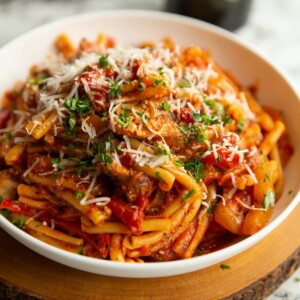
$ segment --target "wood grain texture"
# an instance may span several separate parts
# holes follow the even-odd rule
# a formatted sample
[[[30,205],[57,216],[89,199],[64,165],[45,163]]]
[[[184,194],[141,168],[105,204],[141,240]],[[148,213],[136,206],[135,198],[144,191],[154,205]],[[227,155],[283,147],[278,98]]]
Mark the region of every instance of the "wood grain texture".
[[[163,299],[259,299],[268,295],[273,291],[285,280],[289,277],[300,263],[300,228],[299,224],[300,206],[299,204],[289,217],[274,231],[266,238],[248,250],[224,262],[232,268],[222,270],[219,265],[213,266],[206,269],[184,275],[154,279],[133,279],[115,278],[91,274],[60,265],[41,256],[28,249],[0,230],[0,280],[2,284],[0,295],[0,299],[26,299],[24,294],[45,299]]]

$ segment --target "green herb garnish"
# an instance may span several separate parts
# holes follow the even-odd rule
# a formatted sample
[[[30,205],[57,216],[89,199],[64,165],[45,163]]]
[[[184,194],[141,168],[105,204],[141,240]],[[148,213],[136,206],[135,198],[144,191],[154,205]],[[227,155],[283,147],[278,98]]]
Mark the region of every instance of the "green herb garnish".
[[[113,81],[109,81],[108,83],[109,89],[110,87],[109,95],[108,95],[110,99],[113,99],[121,95],[121,94],[123,90],[123,86],[119,84],[118,83]]]
[[[223,269],[230,269],[232,268],[228,265],[224,264],[220,264],[220,268]]]
[[[75,149],[75,145],[71,143],[69,145],[68,143],[67,149],[70,151],[74,151]]]
[[[263,182],[267,182],[271,180],[270,175],[270,173],[268,172],[266,172],[265,177]]]
[[[158,179],[159,182],[163,182],[163,180],[160,174],[160,172],[156,172],[155,174],[157,179]]]
[[[157,87],[159,84],[163,82],[163,80],[161,79],[155,79],[153,86],[153,87]]]
[[[11,140],[12,138],[12,134],[9,132],[4,132],[5,137],[6,136],[3,141],[3,143],[5,143]]]
[[[99,64],[101,68],[107,67],[108,65],[108,60],[106,56],[101,56],[99,60]]]
[[[182,79],[179,83],[179,87],[182,88],[190,88],[191,86],[191,82],[186,78]]]
[[[11,218],[12,220],[11,211],[4,209],[0,211],[0,212],[6,219],[11,220]]]
[[[160,67],[158,70],[160,75],[162,76],[164,74],[164,70],[163,67]]]
[[[190,130],[189,126],[184,125],[182,126],[178,126],[179,130],[185,134],[187,135],[188,134]]]
[[[68,121],[69,127],[71,131],[74,131],[76,124],[76,118],[74,116],[70,116],[70,117]]]
[[[137,86],[137,91],[140,92],[144,91],[145,89],[145,84],[143,83],[139,83],[138,88]]]
[[[131,110],[131,106],[127,104],[123,104],[125,105],[122,105],[122,108],[126,110]]]
[[[168,102],[164,101],[162,104],[162,108],[166,111],[169,111],[170,110],[170,106],[169,106]]]
[[[69,111],[74,113],[80,116],[81,117],[84,115],[89,113],[92,112],[92,108],[91,103],[89,99],[71,98],[67,99],[66,99],[64,103],[64,107],[66,107]],[[72,123],[74,122],[73,120]],[[75,127],[75,124],[74,125]]]
[[[100,162],[105,163],[107,165],[111,164],[113,161],[113,159],[106,153],[100,152],[102,153],[98,153],[97,158]]]
[[[232,123],[233,120],[232,119],[230,116],[231,115],[225,114],[222,116],[222,120],[224,124]]]
[[[121,113],[117,119],[116,120],[117,123],[123,127],[128,127],[131,121],[129,112],[125,111],[126,112]]]
[[[216,114],[220,115],[224,113],[224,107],[215,101],[216,100],[210,99],[205,99],[204,102],[205,104],[215,111]]]
[[[245,118],[241,118],[238,122],[237,126],[237,130],[239,133],[242,132],[246,123],[246,119]]]
[[[75,198],[80,200],[84,198],[85,196],[85,192],[84,194],[81,190],[77,190],[74,192],[74,196]]]
[[[169,154],[165,148],[162,144],[156,144],[156,149],[154,153],[156,155],[169,155]]]
[[[195,192],[193,188],[192,190],[191,190],[187,193],[184,195],[182,195],[182,201],[184,201],[192,196],[194,193]]]
[[[199,158],[196,158],[184,163],[184,169],[190,172],[197,182],[201,181],[199,180],[203,178],[204,178],[205,174],[204,173],[205,164],[202,163]]]
[[[210,215],[212,214],[214,208],[217,203],[217,201],[215,198],[210,205],[207,210],[207,214]]]
[[[53,158],[51,162],[52,164],[52,165],[54,168],[57,167],[57,169],[61,170],[65,169],[63,168],[65,167],[63,163],[62,163],[60,158],[54,158],[54,160]]]
[[[176,160],[172,162],[175,163],[173,164],[179,167],[183,167],[184,165],[184,163],[182,161]]]
[[[262,204],[263,208],[266,210],[268,210],[269,207],[274,205],[275,201],[275,196],[273,192],[271,191],[270,191],[266,193],[265,198]]]
[[[13,224],[18,227],[21,228],[23,228],[25,223],[25,218],[23,214],[22,214],[19,220],[13,220],[12,223]]]

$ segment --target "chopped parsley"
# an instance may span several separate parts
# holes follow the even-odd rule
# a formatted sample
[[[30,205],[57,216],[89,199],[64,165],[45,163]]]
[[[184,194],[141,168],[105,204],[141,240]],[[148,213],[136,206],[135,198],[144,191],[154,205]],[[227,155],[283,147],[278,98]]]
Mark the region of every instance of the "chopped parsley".
[[[74,131],[76,123],[76,118],[74,116],[70,116],[69,121],[68,119],[68,124],[71,131]]]
[[[18,227],[21,228],[23,228],[25,223],[25,218],[23,214],[22,214],[19,220],[13,220],[12,223],[13,224]]]
[[[131,121],[129,112],[127,111],[123,112],[122,112],[116,120],[117,123],[123,127],[128,127]]]
[[[217,116],[215,116],[203,114],[192,112],[192,117],[195,122],[204,123],[202,124],[209,125],[220,124],[220,122]]]
[[[237,132],[240,132],[238,133],[242,132],[246,123],[246,119],[245,118],[241,118],[238,122],[237,127]]]
[[[212,203],[210,205],[207,210],[207,214],[210,215],[212,214],[214,208],[217,203],[217,199],[214,199]]]
[[[108,96],[109,96],[109,99],[113,99],[118,97],[119,96],[120,96],[123,91],[123,86],[119,84],[118,83],[113,81],[109,81],[108,84],[108,85],[110,89]]]
[[[62,134],[65,136],[70,136],[74,135],[75,131],[76,121],[75,115],[76,114],[72,113],[68,116],[70,117],[65,121],[63,123],[64,129],[65,127],[65,132]]]
[[[179,87],[182,88],[190,88],[191,86],[191,82],[186,78],[182,79],[179,83]]]
[[[266,172],[265,177],[263,182],[267,182],[271,180],[270,175],[270,173],[268,172]]]
[[[11,211],[4,209],[0,211],[1,213],[6,219],[11,220],[12,219],[11,212]]]
[[[160,173],[161,172],[156,172],[155,174],[157,179],[158,179],[159,182],[163,182],[164,181],[161,176]]]
[[[215,101],[216,100],[210,99],[206,99],[205,98],[204,103],[208,106],[213,110],[214,110],[216,114],[220,115],[224,113],[224,107]]]
[[[169,154],[165,148],[162,144],[156,144],[156,149],[154,153],[156,155],[169,155]]]
[[[182,126],[178,126],[179,130],[185,134],[187,135],[188,134],[190,130],[189,126],[184,126],[186,125]]]
[[[101,68],[107,67],[108,65],[108,60],[106,56],[101,56],[99,60],[99,64]]]
[[[163,67],[160,67],[158,70],[160,75],[162,76],[164,74],[164,70]]]
[[[145,89],[145,84],[143,83],[139,83],[138,88],[137,86],[137,91],[140,92],[144,91]]]
[[[112,138],[113,138],[111,134],[107,134],[102,137],[102,139],[98,141],[100,142],[94,144],[92,150],[93,150],[93,154],[101,163],[105,163],[107,165],[111,164],[113,161],[109,153],[106,149],[106,143],[108,142],[112,145],[111,140],[112,142]],[[90,166],[92,163],[90,160],[89,162]]]
[[[300,277],[296,277],[295,280],[295,282],[300,282]]]
[[[205,132],[201,127],[197,126],[194,124],[190,124],[188,125],[178,126],[179,130],[185,134],[186,135],[188,135],[194,137],[197,142],[206,142],[207,137],[206,136]],[[186,143],[188,143],[188,139],[186,139]]]
[[[52,166],[55,168],[56,167],[58,168],[56,169],[63,170],[65,166],[64,165],[61,161],[61,158],[54,158],[53,160],[52,158],[51,164],[52,162]]]
[[[126,110],[131,110],[131,106],[127,104],[123,104],[125,105],[122,105],[122,108]]]
[[[9,132],[4,132],[5,137],[6,136],[3,141],[3,143],[10,141],[12,138],[12,134]]]
[[[90,166],[91,166],[92,162],[91,160],[87,159],[88,160],[84,160],[74,157],[70,157],[69,159],[78,163],[78,165],[75,170],[79,175],[83,170],[84,170]]]
[[[176,160],[172,163],[175,163],[173,164],[179,167],[183,167],[184,165],[184,163],[182,161]]]
[[[3,198],[0,194],[0,205],[3,200]]]
[[[113,161],[113,160],[109,154],[102,152],[101,152],[97,154],[97,159],[101,162],[106,164],[107,165],[111,164]]]
[[[220,268],[223,269],[230,269],[232,268],[228,265],[224,264],[220,264]]]
[[[222,120],[224,124],[232,123],[233,120],[232,119],[230,116],[231,115],[225,114],[222,116]]]
[[[162,104],[162,108],[166,111],[169,111],[170,110],[170,106],[169,106],[168,102],[164,101]]]
[[[200,179],[204,178],[205,174],[204,173],[205,164],[202,163],[199,158],[196,158],[184,163],[184,168],[185,170],[190,172],[196,181],[199,182],[200,180]]]
[[[221,159],[221,157],[222,156],[218,155],[216,161],[218,163],[220,163]]]
[[[157,87],[159,84],[163,82],[163,80],[161,79],[155,79],[153,86],[153,87]]]
[[[85,197],[85,193],[81,192],[83,191],[77,190],[74,192],[74,196],[75,198],[80,200],[84,198]]]
[[[69,111],[74,113],[80,116],[81,117],[84,115],[89,113],[92,112],[92,106],[90,100],[88,99],[72,98],[68,98],[70,99],[66,99],[64,103],[64,107],[68,109]]]
[[[220,122],[217,116],[205,115],[207,114],[201,114],[200,122],[206,124],[204,125],[209,125],[220,124]]]
[[[192,190],[191,190],[185,194],[183,195],[182,196],[182,201],[184,201],[191,197],[194,193],[195,192],[193,188]]]
[[[83,247],[80,247],[79,249],[78,247],[77,254],[81,255],[83,250]]]
[[[265,198],[262,204],[263,208],[266,210],[268,210],[269,207],[274,205],[275,201],[275,196],[273,192],[271,191],[270,191],[266,193]]]
[[[69,145],[68,143],[67,149],[70,151],[74,151],[75,149],[75,145],[71,143]]]

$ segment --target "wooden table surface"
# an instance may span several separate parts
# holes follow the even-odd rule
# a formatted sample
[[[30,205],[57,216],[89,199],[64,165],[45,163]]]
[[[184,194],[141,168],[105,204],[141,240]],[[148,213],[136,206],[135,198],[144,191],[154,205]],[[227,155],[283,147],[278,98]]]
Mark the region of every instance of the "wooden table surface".
[[[61,265],[39,255],[20,244],[2,230],[0,230],[0,299],[29,299],[33,296],[45,299],[151,299],[244,299],[260,299],[270,294],[293,273],[300,263],[300,205],[298,205],[289,217],[273,232],[259,243],[242,253],[224,262],[231,269],[222,269],[217,265],[188,274],[166,278],[146,279],[131,279],[102,276],[80,271]]]

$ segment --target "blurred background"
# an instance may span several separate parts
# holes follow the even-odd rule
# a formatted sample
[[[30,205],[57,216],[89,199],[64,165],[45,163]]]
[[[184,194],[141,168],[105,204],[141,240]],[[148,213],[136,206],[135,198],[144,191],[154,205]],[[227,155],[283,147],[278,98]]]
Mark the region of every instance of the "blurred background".
[[[300,0],[0,0],[0,47],[25,32],[56,19],[87,12],[115,9],[145,9],[176,12],[212,22],[232,31],[241,38],[255,46],[280,66],[287,73],[300,92]],[[299,295],[300,283],[295,279],[300,277],[300,268],[294,275],[271,296],[267,300],[284,299],[296,299],[296,295]]]
[[[177,0],[61,0],[0,0],[0,47],[21,34],[33,28],[53,20],[80,13],[112,9],[147,9],[177,12],[212,21],[228,29],[233,30],[240,37],[254,45],[272,59],[285,70],[300,90],[300,0]]]

